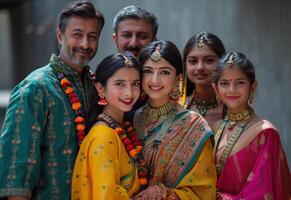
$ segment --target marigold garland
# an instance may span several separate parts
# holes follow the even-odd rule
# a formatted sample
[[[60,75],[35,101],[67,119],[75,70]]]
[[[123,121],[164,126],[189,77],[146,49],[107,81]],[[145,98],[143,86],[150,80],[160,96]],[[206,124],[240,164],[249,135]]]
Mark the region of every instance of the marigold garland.
[[[58,71],[57,74],[60,81],[61,86],[65,93],[68,97],[70,100],[71,106],[75,113],[76,113],[76,117],[74,121],[75,123],[75,127],[76,129],[79,142],[79,146],[80,145],[85,137],[85,130],[86,128],[85,123],[85,119],[82,113],[81,106],[81,104],[73,88],[73,86],[71,82],[66,78],[64,76],[63,72]]]
[[[148,184],[146,163],[143,156],[142,149],[142,143],[130,122],[125,122],[124,124],[124,128],[118,127],[116,122],[115,124],[113,120],[110,116],[109,116],[103,113],[98,116],[98,119],[103,121],[113,128],[120,138],[129,156],[133,159],[137,166],[138,172],[139,182],[141,186],[141,190],[146,188]]]

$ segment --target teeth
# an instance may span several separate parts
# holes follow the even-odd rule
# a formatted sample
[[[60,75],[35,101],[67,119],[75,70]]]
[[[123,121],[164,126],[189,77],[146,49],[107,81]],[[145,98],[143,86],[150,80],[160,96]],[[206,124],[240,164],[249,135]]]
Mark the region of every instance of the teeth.
[[[132,102],[131,98],[130,100],[121,100],[123,101],[127,103],[128,103]]]
[[[149,87],[154,90],[158,90],[162,88],[163,87],[159,87],[151,86]]]

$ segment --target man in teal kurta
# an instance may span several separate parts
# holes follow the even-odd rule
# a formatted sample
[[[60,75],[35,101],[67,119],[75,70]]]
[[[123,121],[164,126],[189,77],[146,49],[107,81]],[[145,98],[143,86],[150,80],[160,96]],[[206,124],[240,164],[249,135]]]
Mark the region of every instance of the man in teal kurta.
[[[75,159],[77,154],[79,142],[76,128],[75,119],[81,112],[85,119],[84,125],[86,125],[87,116],[90,100],[94,90],[89,71],[88,63],[95,55],[97,51],[99,36],[104,24],[104,19],[102,13],[96,11],[93,5],[88,2],[74,2],[63,9],[59,17],[59,22],[57,30],[57,37],[60,47],[60,55],[57,56],[53,54],[49,64],[41,68],[36,70],[29,75],[13,89],[0,138],[0,197],[8,197],[12,199],[70,199],[71,179]],[[81,106],[77,111],[72,109],[72,100],[66,93],[60,83],[62,78],[65,78],[71,82],[71,86]]]

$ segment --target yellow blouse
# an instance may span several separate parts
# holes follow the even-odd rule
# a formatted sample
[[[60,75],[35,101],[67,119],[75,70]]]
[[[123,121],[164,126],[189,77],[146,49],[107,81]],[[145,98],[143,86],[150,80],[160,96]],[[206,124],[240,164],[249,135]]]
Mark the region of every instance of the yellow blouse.
[[[72,181],[72,191],[71,193],[72,199],[89,200],[100,200],[104,199],[108,200],[115,199],[128,199],[139,190],[139,184],[136,166],[130,158],[122,142],[119,137],[112,128],[98,123],[97,125],[93,126],[81,145],[75,164]]]

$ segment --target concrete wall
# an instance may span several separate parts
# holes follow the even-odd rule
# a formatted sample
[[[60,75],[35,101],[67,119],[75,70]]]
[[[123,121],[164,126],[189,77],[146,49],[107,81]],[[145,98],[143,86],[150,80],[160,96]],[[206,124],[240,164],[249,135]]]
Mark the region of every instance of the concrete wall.
[[[218,1],[210,0],[185,0],[181,1],[173,0],[125,0],[121,1],[111,0],[91,0],[104,13],[106,20],[104,31],[102,32],[98,54],[91,64],[93,69],[102,58],[115,52],[115,46],[112,42],[112,21],[115,14],[121,7],[132,4],[139,5],[156,14],[159,20],[160,26],[158,38],[173,41],[181,50],[190,36],[199,31],[203,30],[214,33],[220,37],[229,51],[240,51],[246,54],[256,66],[259,85],[255,101],[255,108],[256,112],[271,121],[278,129],[290,163],[291,159],[291,146],[286,145],[291,141],[291,108],[290,104],[291,100],[290,90],[291,82],[291,68],[290,64],[291,48],[291,0],[279,0],[275,1],[267,0],[239,0],[235,1],[223,0]],[[30,0],[18,7],[13,9],[11,13],[13,25],[12,30],[13,42],[13,68],[14,84],[20,80],[32,70],[48,62],[51,52],[57,51],[55,37],[55,22],[57,14],[68,1],[50,0]]]

